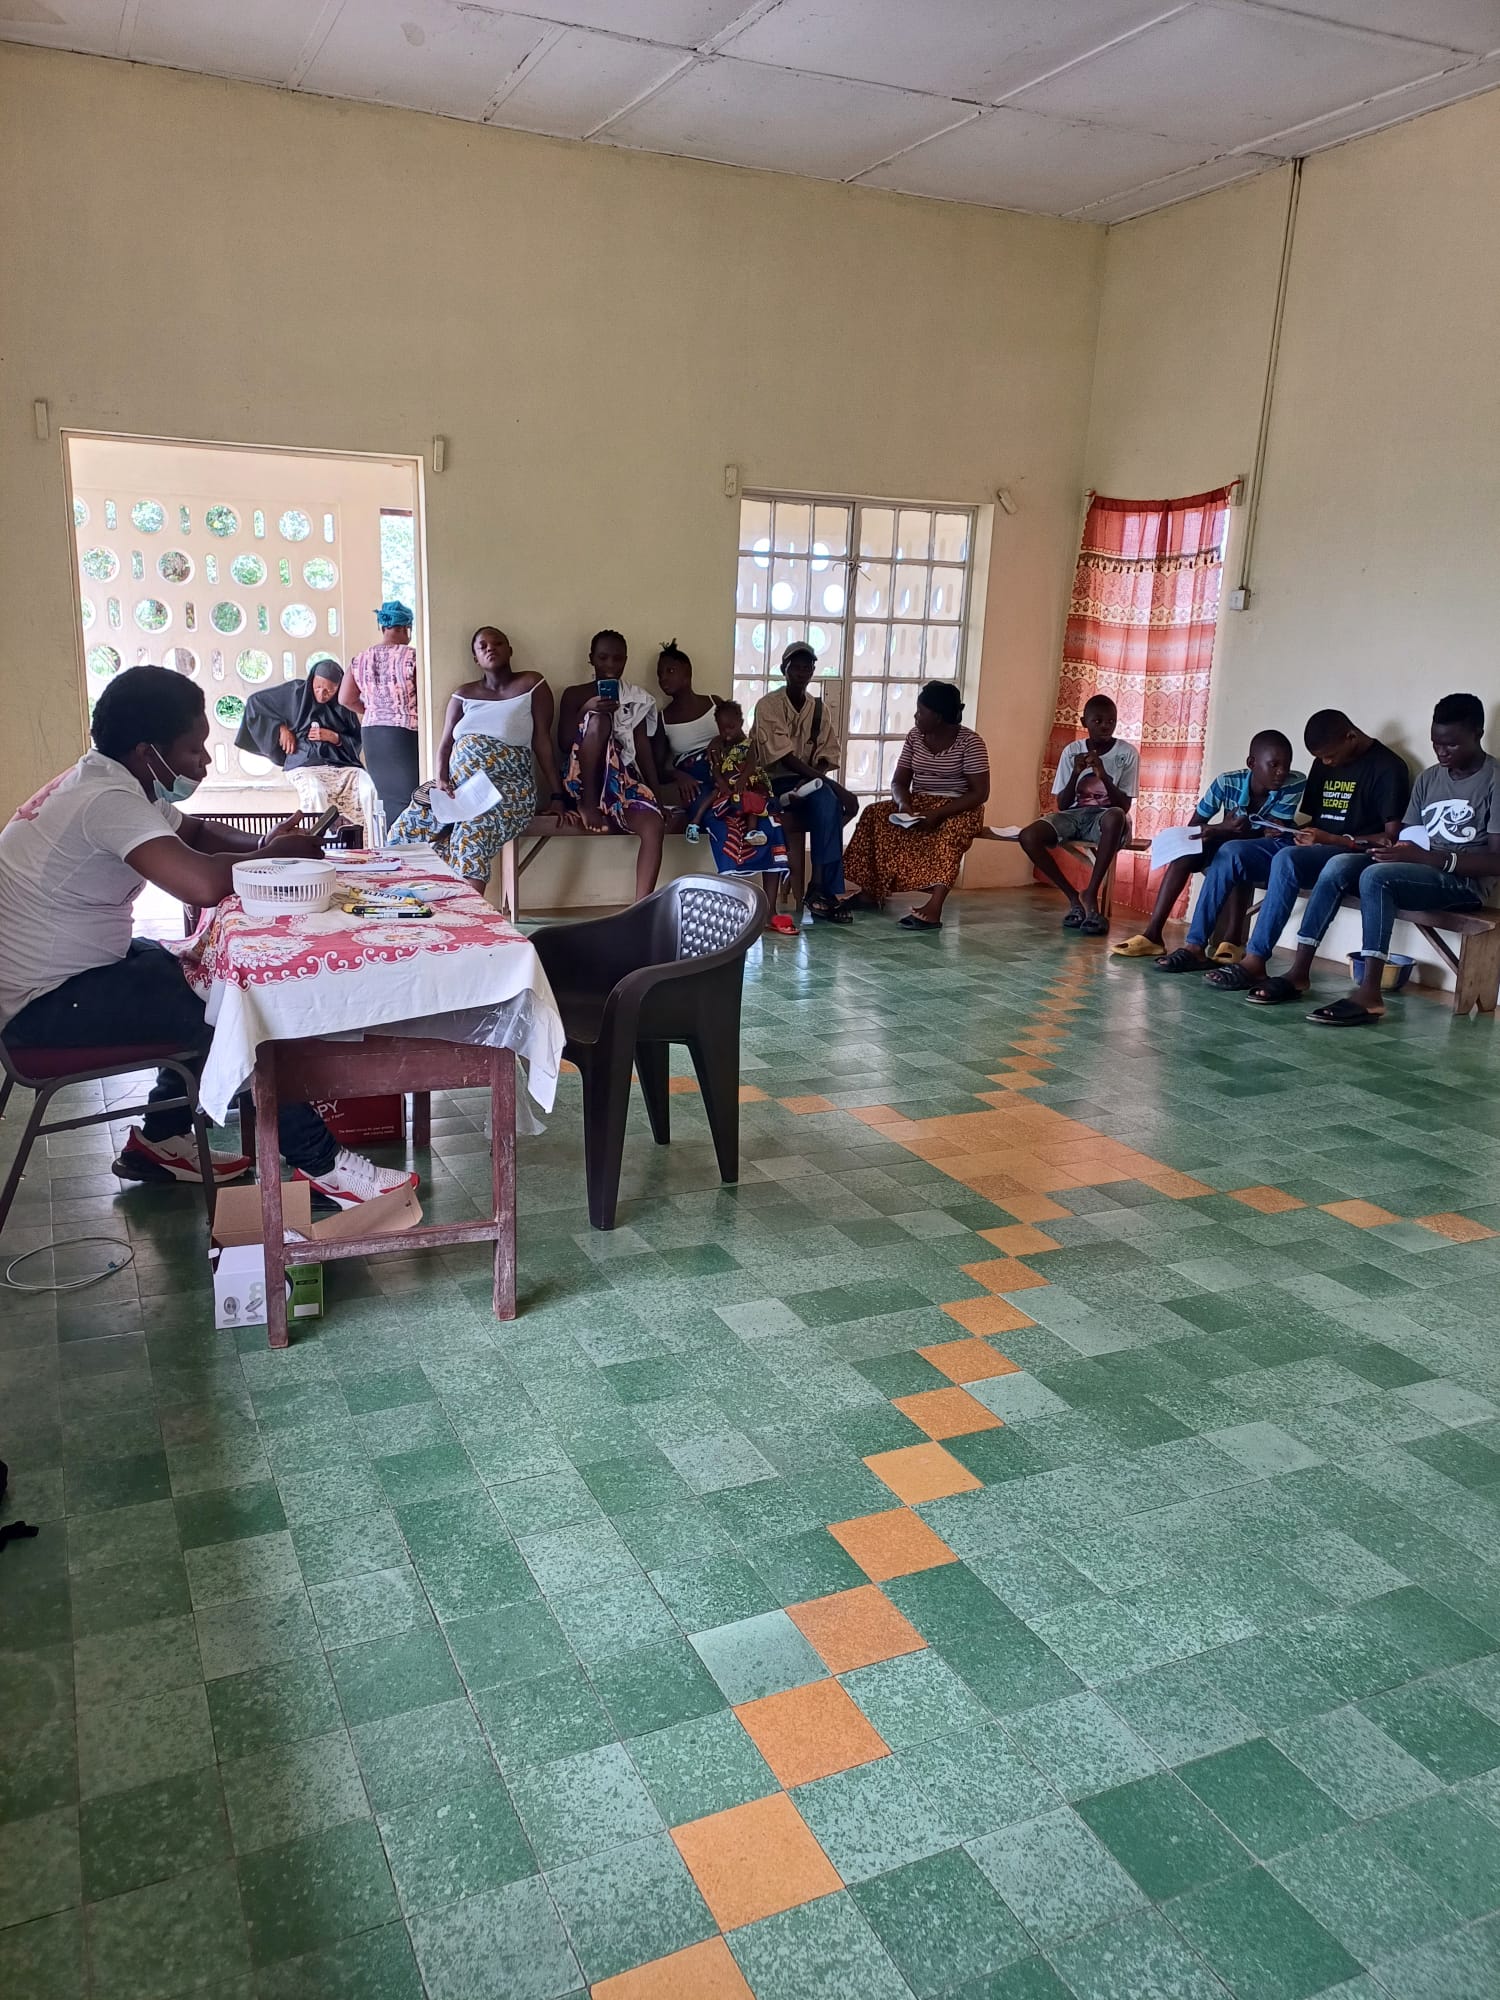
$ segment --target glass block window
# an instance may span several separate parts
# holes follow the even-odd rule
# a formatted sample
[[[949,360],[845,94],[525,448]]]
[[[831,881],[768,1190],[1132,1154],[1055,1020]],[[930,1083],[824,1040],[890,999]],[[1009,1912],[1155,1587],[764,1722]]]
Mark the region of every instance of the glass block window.
[[[819,689],[838,719],[844,747],[842,779],[864,802],[887,795],[904,738],[913,724],[916,694],[927,679],[961,680],[974,531],[974,511],[965,508],[753,494],[741,501],[734,645],[734,688],[748,713],[763,693],[779,684],[781,655],[790,642],[804,640],[817,652]]]

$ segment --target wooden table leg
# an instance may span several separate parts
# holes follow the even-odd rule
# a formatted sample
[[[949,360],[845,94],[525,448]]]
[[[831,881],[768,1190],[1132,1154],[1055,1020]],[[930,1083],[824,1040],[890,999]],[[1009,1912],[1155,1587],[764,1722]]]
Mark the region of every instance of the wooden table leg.
[[[510,1049],[492,1050],[491,1119],[492,1189],[496,1234],[494,1260],[494,1314],[501,1320],[516,1318],[516,1274],[517,1252],[515,1105],[516,1097],[516,1058]]]
[[[285,1348],[289,1343],[286,1290],[285,1229],[283,1215],[275,1043],[263,1043],[257,1049],[253,1084],[255,1109],[257,1170],[260,1187],[266,1288],[266,1321],[269,1343],[272,1348]]]

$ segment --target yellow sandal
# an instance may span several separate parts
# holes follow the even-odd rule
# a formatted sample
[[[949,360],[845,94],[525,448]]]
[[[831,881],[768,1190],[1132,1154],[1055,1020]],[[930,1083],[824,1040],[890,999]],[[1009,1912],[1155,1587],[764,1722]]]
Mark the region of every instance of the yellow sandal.
[[[1110,955],[1126,958],[1155,958],[1165,950],[1165,945],[1154,942],[1141,933],[1115,944]]]

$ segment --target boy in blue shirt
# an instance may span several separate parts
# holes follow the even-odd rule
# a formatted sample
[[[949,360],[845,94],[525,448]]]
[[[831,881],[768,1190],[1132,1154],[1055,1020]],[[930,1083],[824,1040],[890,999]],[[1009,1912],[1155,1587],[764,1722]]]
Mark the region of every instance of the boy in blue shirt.
[[[1204,868],[1224,842],[1262,835],[1293,834],[1306,775],[1292,769],[1293,748],[1289,739],[1278,730],[1262,730],[1251,739],[1245,765],[1216,776],[1192,814],[1189,825],[1204,828],[1201,856],[1184,856],[1166,866],[1152,914],[1143,932],[1116,945],[1113,955],[1129,958],[1154,957],[1164,952],[1163,929],[1192,875]]]

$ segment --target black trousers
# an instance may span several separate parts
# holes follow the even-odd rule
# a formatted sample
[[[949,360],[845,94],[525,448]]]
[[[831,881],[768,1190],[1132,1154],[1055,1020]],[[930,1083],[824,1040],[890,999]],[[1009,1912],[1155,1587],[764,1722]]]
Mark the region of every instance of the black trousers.
[[[365,765],[380,797],[388,831],[408,805],[419,778],[419,738],[417,730],[391,726],[367,725],[362,730],[362,746]]]
[[[203,1001],[190,987],[175,956],[154,940],[133,939],[123,960],[73,976],[23,1008],[5,1027],[5,1043],[19,1055],[27,1048],[71,1048],[154,1043],[197,1052],[200,1071],[212,1039]],[[279,1114],[279,1148],[288,1163],[318,1177],[333,1167],[337,1145],[323,1120],[308,1104],[282,1104]],[[141,1128],[147,1141],[158,1142],[190,1133],[192,1116],[184,1106],[173,1111],[148,1112]],[[160,1072],[147,1103],[180,1095],[181,1083],[171,1072]]]

